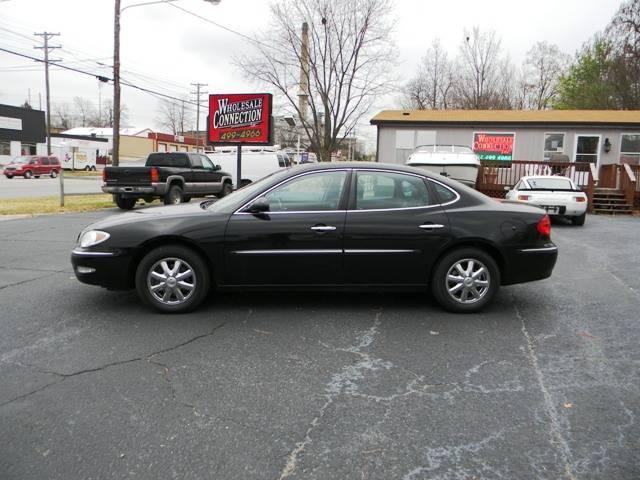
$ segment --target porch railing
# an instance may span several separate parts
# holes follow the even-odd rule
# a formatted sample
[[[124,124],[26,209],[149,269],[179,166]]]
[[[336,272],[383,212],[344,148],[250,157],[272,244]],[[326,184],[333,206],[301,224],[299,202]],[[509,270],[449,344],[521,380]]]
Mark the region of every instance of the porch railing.
[[[636,175],[630,165],[626,164],[622,164],[620,170],[620,188],[624,194],[626,203],[633,205],[635,200],[638,183],[636,179]]]

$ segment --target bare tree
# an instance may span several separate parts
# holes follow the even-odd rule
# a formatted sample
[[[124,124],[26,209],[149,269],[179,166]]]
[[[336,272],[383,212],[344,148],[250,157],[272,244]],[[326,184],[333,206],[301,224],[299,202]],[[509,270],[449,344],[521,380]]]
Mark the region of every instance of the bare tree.
[[[525,76],[524,81],[527,88],[527,92],[524,107],[539,110],[550,108],[558,92],[559,81],[563,73],[567,68],[570,62],[569,56],[565,54],[555,45],[544,42],[537,42],[528,52],[523,67]]]
[[[159,105],[158,112],[159,116],[157,120],[162,127],[169,130],[175,135],[181,134],[186,131],[191,129],[190,112],[185,107],[185,101],[180,102],[169,100],[162,100]]]
[[[51,123],[53,127],[62,129],[67,130],[74,127],[74,120],[72,110],[69,105],[70,104],[66,103],[57,103],[53,105],[52,112],[52,119]]]
[[[98,115],[96,111],[89,122],[91,127],[113,128],[114,124],[114,109],[112,99],[107,99],[102,103],[101,115]],[[120,110],[121,125],[125,125],[128,119],[128,110],[126,105],[121,105]]]
[[[458,58],[457,67],[459,74],[459,79],[456,83],[455,93],[457,107],[467,109],[483,109],[510,108],[507,100],[509,93],[504,91],[506,84],[504,80],[510,76],[504,69],[512,69],[510,62],[501,57],[501,42],[494,31],[482,32],[477,26],[470,31],[465,31],[465,38],[460,47],[460,54]]]
[[[405,85],[404,92],[404,108],[429,109],[447,109],[450,105],[454,80],[453,69],[446,52],[442,47],[439,40],[435,38],[422,60],[418,74]]]
[[[85,127],[90,126],[91,121],[89,120],[96,116],[95,111],[94,105],[91,101],[87,99],[82,97],[77,96],[73,98],[74,110],[74,115],[77,120],[77,124],[81,127]]]
[[[312,150],[316,152],[320,161],[328,161],[342,140],[350,135],[358,121],[368,112],[377,98],[391,89],[390,75],[395,54],[391,38],[392,22],[389,17],[391,10],[389,0],[279,0],[271,6],[272,28],[260,38],[257,55],[238,59],[237,63],[248,77],[273,87],[287,102],[291,111],[299,118]],[[304,47],[300,29],[305,22],[308,26],[308,47]],[[298,95],[302,95],[303,101],[299,102]],[[308,107],[310,115],[304,114]]]

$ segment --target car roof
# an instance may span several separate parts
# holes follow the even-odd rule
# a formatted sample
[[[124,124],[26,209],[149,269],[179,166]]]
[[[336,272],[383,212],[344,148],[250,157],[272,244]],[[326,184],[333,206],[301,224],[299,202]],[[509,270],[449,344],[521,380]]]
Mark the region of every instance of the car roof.
[[[387,170],[394,170],[402,172],[417,174],[433,178],[438,178],[438,175],[430,175],[429,172],[423,169],[397,164],[373,162],[358,162],[352,161],[350,162],[320,162],[299,164],[296,168],[300,171],[302,170],[307,171],[333,169],[342,169],[349,168]]]
[[[522,180],[537,179],[541,178],[546,179],[565,179],[569,181],[571,181],[571,179],[567,177],[560,175],[529,175],[531,176],[527,176],[521,177]]]

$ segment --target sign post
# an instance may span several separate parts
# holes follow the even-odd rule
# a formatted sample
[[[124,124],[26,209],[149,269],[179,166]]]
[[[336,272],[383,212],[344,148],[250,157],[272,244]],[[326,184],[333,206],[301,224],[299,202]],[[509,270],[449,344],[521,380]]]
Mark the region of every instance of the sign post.
[[[209,114],[207,122],[207,136],[209,145],[232,146],[237,146],[237,161],[236,190],[242,186],[241,168],[242,146],[246,144],[251,145],[272,145],[272,95],[267,93],[256,93],[254,94],[210,94],[209,99]]]

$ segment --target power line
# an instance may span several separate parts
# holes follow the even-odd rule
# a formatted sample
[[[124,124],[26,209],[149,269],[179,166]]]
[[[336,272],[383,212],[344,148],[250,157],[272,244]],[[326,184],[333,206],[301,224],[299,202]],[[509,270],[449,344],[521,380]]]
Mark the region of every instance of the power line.
[[[128,82],[122,81],[121,83],[124,85],[144,92],[150,94],[179,102],[184,101],[190,105],[197,106],[196,102],[193,102],[159,92]],[[78,73],[96,78],[103,82],[113,82],[112,78],[100,74],[92,73],[72,67],[55,63],[54,65],[58,68]],[[48,61],[35,57],[0,47],[0,51],[1,51],[43,63],[53,63],[52,61]]]

